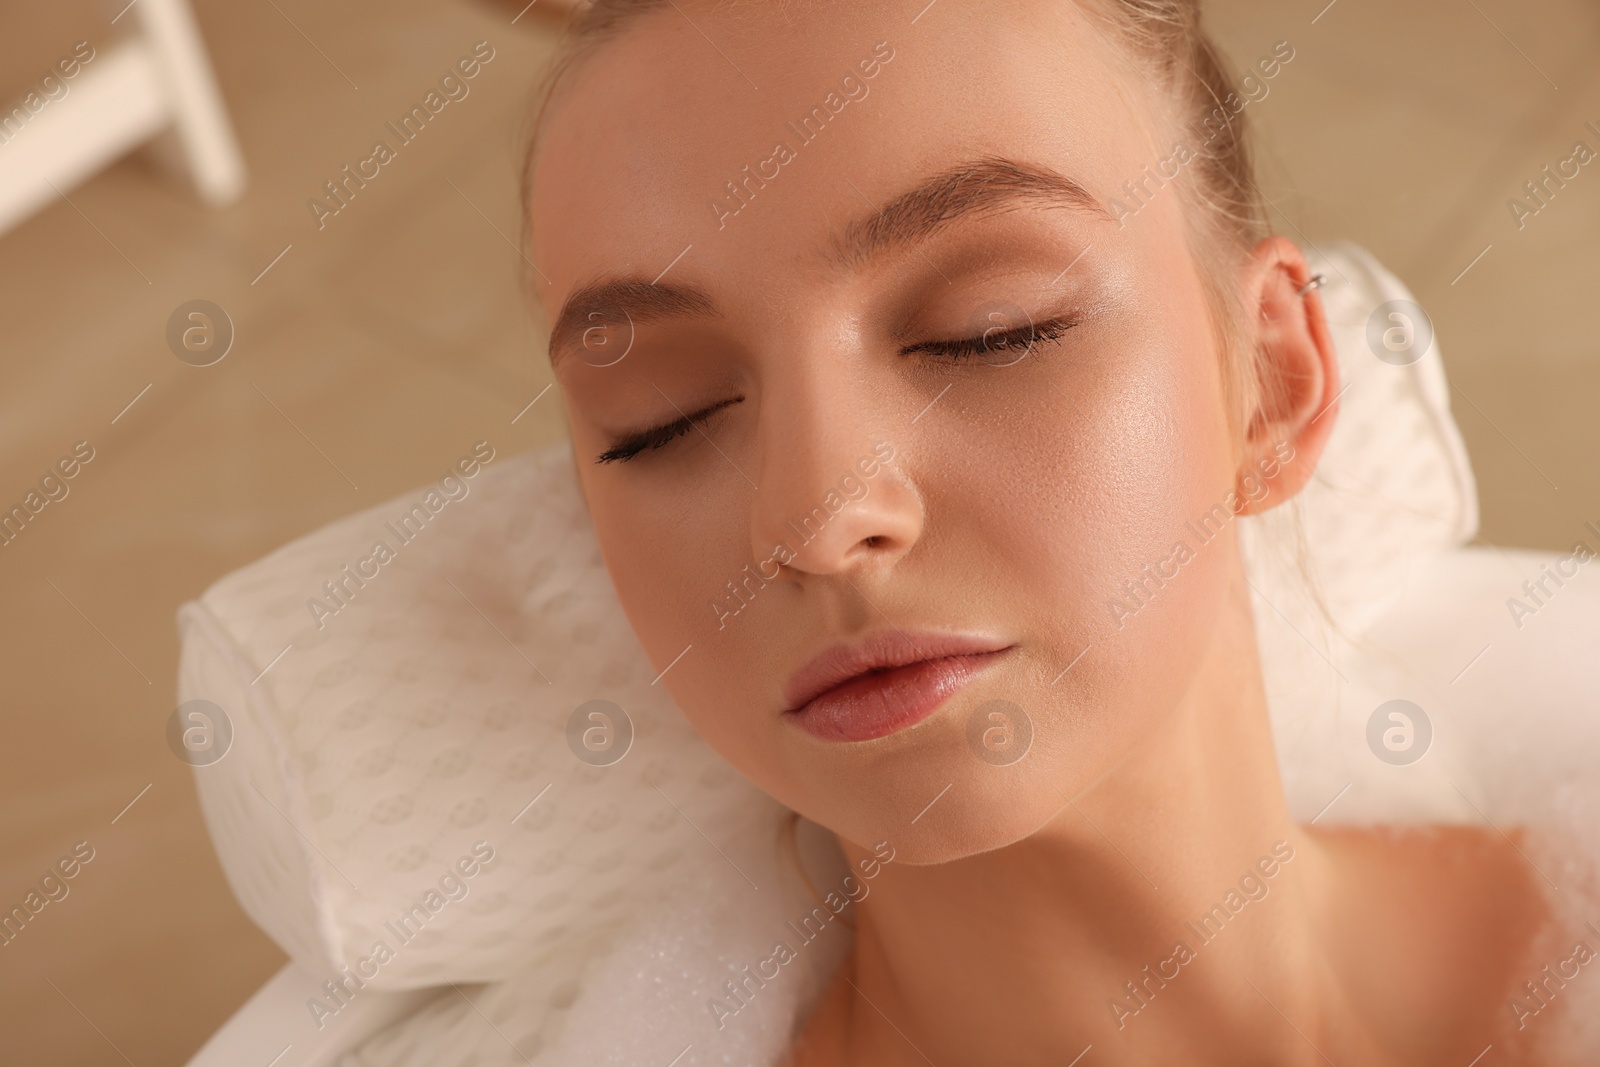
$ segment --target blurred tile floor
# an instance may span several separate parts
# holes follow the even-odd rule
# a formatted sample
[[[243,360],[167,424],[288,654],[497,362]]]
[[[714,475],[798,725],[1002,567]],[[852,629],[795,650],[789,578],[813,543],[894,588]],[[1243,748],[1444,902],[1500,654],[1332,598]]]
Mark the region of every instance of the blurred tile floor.
[[[177,656],[173,611],[222,574],[319,525],[428,480],[473,441],[489,435],[508,453],[542,445],[564,432],[553,394],[513,425],[511,420],[550,380],[519,283],[515,150],[552,33],[494,3],[196,2],[197,11],[250,168],[250,190],[237,206],[207,211],[141,153],[121,161],[0,239],[0,500],[19,498],[76,440],[89,439],[97,456],[0,558],[0,675],[4,680],[4,741],[0,745],[0,904],[9,909],[75,841],[89,840],[97,856],[16,942],[0,949],[0,1055],[7,1063],[180,1064],[284,959],[236,907],[206,840],[188,770],[165,747]],[[1297,54],[1248,112],[1259,132],[1262,182],[1280,231],[1307,243],[1349,238],[1367,246],[1412,286],[1435,320],[1482,494],[1486,541],[1558,549],[1600,514],[1600,343],[1590,317],[1600,285],[1600,168],[1588,168],[1519,231],[1505,204],[1522,186],[1600,124],[1600,7],[1580,0],[1422,2],[1230,0],[1210,6],[1211,24],[1241,68],[1287,39]],[[465,100],[455,103],[320,232],[305,203],[480,39],[497,49]],[[0,96],[19,92],[79,38],[110,43],[116,3],[64,2],[0,10]],[[201,296],[223,306],[237,329],[233,352],[212,368],[187,367],[166,349],[165,322],[176,305]]]

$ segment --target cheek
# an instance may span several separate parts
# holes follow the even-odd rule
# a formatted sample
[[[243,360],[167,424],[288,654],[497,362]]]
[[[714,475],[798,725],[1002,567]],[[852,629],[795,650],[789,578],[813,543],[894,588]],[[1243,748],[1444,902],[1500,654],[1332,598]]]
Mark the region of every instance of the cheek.
[[[613,477],[613,471],[589,476],[585,492],[601,552],[628,621],[657,672],[670,668],[660,681],[703,739],[764,786],[754,766],[772,761],[764,746],[770,733],[752,729],[748,713],[760,678],[780,671],[760,665],[772,658],[775,641],[762,620],[782,596],[775,583],[761,581],[749,544],[747,495],[723,477],[706,476],[695,479],[665,466],[642,476]],[[673,464],[681,470],[706,443],[682,440]]]
[[[661,498],[652,486],[643,485],[651,479],[601,477],[596,477],[587,490],[591,514],[604,560],[629,621],[658,670],[692,642],[703,642],[709,621],[715,629],[715,619],[709,607],[712,589],[732,576],[713,577],[728,569],[718,561],[727,556],[706,534],[710,518],[727,512],[702,491],[673,500]],[[696,500],[695,506],[685,506],[684,498]]]
[[[986,490],[1011,504],[1002,508],[972,508],[986,541],[1005,545],[1010,584],[1025,583],[1020,589],[1074,650],[1092,644],[1123,649],[1126,657],[1145,636],[1147,619],[1175,614],[1157,609],[1189,600],[1191,584],[1202,598],[1207,582],[1188,583],[1189,577],[1216,571],[1223,554],[1199,542],[1189,525],[1224,497],[1231,482],[1228,444],[1215,375],[1208,372],[1209,353],[1164,347],[1145,356],[1124,349],[1115,357],[1122,366],[1079,389],[1072,399],[1026,420],[1024,440],[1011,443],[1005,463],[995,456]],[[1143,598],[1129,596],[1148,588]]]
[[[1218,375],[1208,346],[1177,336],[1144,351],[1118,353],[1131,368],[1111,375],[1074,416],[1034,450],[1059,459],[1028,474],[1053,490],[1048,501],[1007,535],[1039,581],[1033,596],[1035,618],[1051,630],[1064,667],[1082,650],[1095,666],[1080,679],[1062,678],[1060,686],[1099,711],[1095,746],[1109,755],[1127,748],[1175,703],[1206,650],[1230,571],[1233,551],[1231,523],[1218,535],[1201,540],[1193,523],[1224,499],[1231,483],[1229,442]]]

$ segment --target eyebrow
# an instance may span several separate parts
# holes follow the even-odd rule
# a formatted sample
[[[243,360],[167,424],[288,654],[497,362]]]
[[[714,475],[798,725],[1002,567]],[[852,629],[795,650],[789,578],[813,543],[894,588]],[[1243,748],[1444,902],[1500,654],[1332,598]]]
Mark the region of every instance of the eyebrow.
[[[1072,209],[1112,222],[1116,217],[1077,181],[1046,166],[990,156],[952,166],[929,177],[870,216],[848,225],[835,242],[833,253],[842,263],[856,266],[891,249],[924,240],[957,219],[969,216],[988,216],[1025,206]]]
[[[676,318],[721,316],[714,301],[705,289],[691,284],[650,282],[640,277],[607,278],[584,286],[567,297],[548,342],[552,368],[572,349],[579,347],[584,333],[593,328],[610,328],[620,323],[623,315],[632,326]]]
[[[868,216],[853,221],[837,234],[829,249],[835,262],[856,268],[893,250],[924,241],[961,218],[989,216],[1027,206],[1070,209],[1109,222],[1116,217],[1079,182],[1046,166],[991,155],[948,167],[927,177]],[[581,287],[566,299],[550,334],[549,351],[553,366],[576,345],[586,330],[598,323],[616,323],[619,310],[634,325],[688,317],[720,318],[721,313],[708,290],[690,283],[664,283],[635,276],[609,277]]]

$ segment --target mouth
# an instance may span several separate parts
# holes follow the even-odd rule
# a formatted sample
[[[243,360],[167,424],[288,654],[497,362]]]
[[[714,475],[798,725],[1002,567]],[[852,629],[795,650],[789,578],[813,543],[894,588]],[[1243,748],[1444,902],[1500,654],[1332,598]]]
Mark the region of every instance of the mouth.
[[[905,633],[897,630],[878,633],[856,644],[835,646],[823,652],[798,672],[785,689],[785,718],[820,740],[840,742],[870,740],[903,730],[925,719],[975,675],[1016,646],[983,636],[931,633]]]

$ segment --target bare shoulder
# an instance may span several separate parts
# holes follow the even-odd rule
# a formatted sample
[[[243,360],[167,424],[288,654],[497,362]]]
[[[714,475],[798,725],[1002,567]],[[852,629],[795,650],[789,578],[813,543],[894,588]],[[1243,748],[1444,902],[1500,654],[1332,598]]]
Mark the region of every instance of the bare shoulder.
[[[1545,881],[1526,855],[1526,833],[1456,825],[1318,828],[1311,832],[1341,870],[1322,943],[1337,970],[1354,978],[1349,995],[1398,1047],[1416,1045],[1416,1063],[1458,1058],[1464,1064],[1494,1042],[1500,1063],[1536,1063],[1529,1035],[1520,1034],[1512,1003],[1525,979],[1536,977],[1558,940]]]

